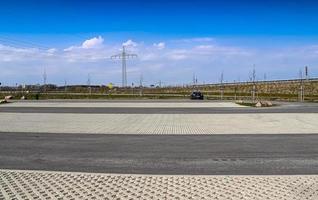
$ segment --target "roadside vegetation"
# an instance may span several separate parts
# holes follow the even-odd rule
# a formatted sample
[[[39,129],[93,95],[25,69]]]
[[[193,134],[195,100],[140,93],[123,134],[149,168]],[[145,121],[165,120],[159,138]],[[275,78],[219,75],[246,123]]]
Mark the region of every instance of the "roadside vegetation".
[[[168,87],[130,87],[124,88],[116,87],[110,88],[106,86],[89,86],[85,85],[71,86],[57,86],[49,84],[47,85],[32,85],[22,88],[22,86],[13,88],[5,87],[1,87],[0,99],[2,99],[8,95],[12,95],[14,99],[20,99],[23,97],[30,100],[59,99],[189,99],[191,92],[197,90],[202,92],[205,100],[225,100],[249,102],[252,97],[253,85],[255,88],[255,101],[298,101],[300,92],[300,84],[299,80],[286,80],[284,81],[274,81],[251,83],[253,82],[232,83],[201,85],[170,86]],[[303,82],[304,94],[304,100],[308,102],[318,102],[318,78]]]

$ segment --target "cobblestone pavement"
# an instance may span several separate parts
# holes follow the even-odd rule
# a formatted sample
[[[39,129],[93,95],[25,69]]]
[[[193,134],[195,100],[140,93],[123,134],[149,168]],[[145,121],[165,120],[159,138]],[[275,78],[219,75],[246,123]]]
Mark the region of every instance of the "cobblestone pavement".
[[[81,173],[57,172],[26,171],[0,170],[0,199],[159,199],[202,199],[225,200],[240,200],[244,199],[253,200],[314,200],[318,199],[318,176],[165,176],[143,175],[127,175],[105,174]]]
[[[25,132],[64,133],[86,133],[109,134],[278,134],[301,133],[318,133],[318,114],[302,114],[298,113],[283,114],[279,113],[275,114],[236,114],[232,115],[224,114],[134,114],[70,114],[38,113],[0,113],[0,132]]]

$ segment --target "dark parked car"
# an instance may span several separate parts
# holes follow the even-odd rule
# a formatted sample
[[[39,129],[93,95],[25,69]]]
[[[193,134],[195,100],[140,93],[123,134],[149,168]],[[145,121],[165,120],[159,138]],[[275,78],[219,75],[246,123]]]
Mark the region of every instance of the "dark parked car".
[[[193,93],[192,91],[191,98],[191,99],[196,100],[203,100],[204,98],[203,94],[199,91],[194,91]]]

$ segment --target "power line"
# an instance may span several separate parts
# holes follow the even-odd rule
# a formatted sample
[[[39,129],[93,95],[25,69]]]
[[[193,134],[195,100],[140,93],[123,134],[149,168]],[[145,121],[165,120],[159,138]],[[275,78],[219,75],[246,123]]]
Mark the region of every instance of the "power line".
[[[21,47],[26,48],[36,48],[42,50],[47,50],[51,48],[44,45],[40,45],[29,41],[27,41],[16,39],[11,38],[7,36],[1,35],[0,36],[0,41],[5,44],[16,47],[21,48]]]

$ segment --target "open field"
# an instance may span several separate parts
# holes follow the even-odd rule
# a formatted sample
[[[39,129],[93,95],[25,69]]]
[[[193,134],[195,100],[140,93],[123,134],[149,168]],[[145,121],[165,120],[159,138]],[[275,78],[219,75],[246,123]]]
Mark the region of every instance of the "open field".
[[[0,94],[0,99],[7,95],[13,95],[15,99],[19,99],[23,96],[25,96],[29,99],[93,99],[173,99],[189,99],[190,93],[194,90],[198,90],[202,91],[206,98],[212,100],[222,100],[226,99],[231,100],[251,100],[251,93],[253,89],[253,85],[255,85],[255,90],[256,98],[260,100],[265,100],[298,101],[299,99],[300,88],[303,83],[305,101],[318,102],[318,78],[307,79],[278,80],[250,82],[236,82],[195,85],[172,86],[160,87],[138,87],[130,88],[132,87],[120,88],[118,87],[111,89],[105,86],[95,86],[91,87],[91,94],[88,85],[76,86],[67,86],[67,90],[62,86],[47,85],[45,90],[43,86],[28,86],[24,89],[20,88],[15,88],[5,87]],[[221,97],[221,92],[224,95]]]

